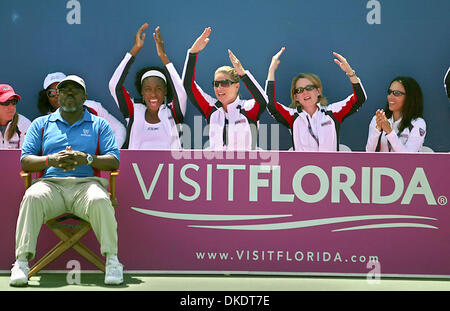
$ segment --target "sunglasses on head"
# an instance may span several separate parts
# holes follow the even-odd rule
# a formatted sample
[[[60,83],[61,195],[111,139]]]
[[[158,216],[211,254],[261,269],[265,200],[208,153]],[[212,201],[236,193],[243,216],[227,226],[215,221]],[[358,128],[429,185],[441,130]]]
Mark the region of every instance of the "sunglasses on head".
[[[308,85],[305,87],[301,87],[297,88],[294,90],[294,94],[300,94],[304,92],[305,90],[310,91],[317,88],[316,86],[312,85]]]
[[[224,87],[228,87],[232,84],[237,83],[237,81],[234,81],[226,79],[227,80],[220,80],[216,81],[216,80],[212,82],[213,87],[217,87],[221,86]]]
[[[401,97],[399,96],[405,95],[405,93],[401,91],[388,89],[387,94],[388,92],[388,95],[392,94],[396,97]]]
[[[57,90],[55,89],[49,89],[47,92],[47,96],[51,98],[57,96]]]
[[[0,105],[3,106],[9,106],[11,103],[13,106],[17,105],[18,101],[18,99],[16,98],[8,100],[5,102],[1,102]]]

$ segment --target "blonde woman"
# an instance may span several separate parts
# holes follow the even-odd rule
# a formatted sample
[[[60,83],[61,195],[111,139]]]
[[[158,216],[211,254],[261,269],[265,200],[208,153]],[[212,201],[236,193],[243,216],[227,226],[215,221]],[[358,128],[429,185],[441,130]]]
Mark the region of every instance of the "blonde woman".
[[[249,71],[245,71],[241,63],[232,52],[228,50],[230,60],[233,66],[222,66],[215,71],[214,78],[212,85],[214,89],[215,98],[209,95],[201,89],[195,81],[195,69],[199,52],[203,50],[209,41],[209,36],[211,32],[211,28],[207,27],[194,43],[189,51],[187,56],[183,78],[184,85],[189,99],[207,120],[209,127],[209,148],[215,150],[245,150],[256,149],[257,141],[257,128],[260,116],[264,111],[267,104],[267,98],[264,91]],[[240,81],[242,81],[252,95],[254,99],[247,100],[239,98]]]
[[[366,94],[362,85],[355,72],[344,57],[336,52],[332,54],[337,58],[333,60],[347,75],[352,85],[353,90],[353,94],[341,101],[329,104],[323,94],[323,87],[319,77],[311,73],[302,73],[298,75],[292,80],[291,89],[291,97],[292,101],[289,108],[277,102],[275,95],[275,73],[280,63],[280,57],[285,50],[283,47],[277,54],[273,56],[269,69],[266,85],[266,90],[268,98],[268,111],[277,121],[290,129],[292,136],[294,150],[299,151],[338,151],[339,141],[339,132],[341,124],[345,118],[357,111],[366,100]]]

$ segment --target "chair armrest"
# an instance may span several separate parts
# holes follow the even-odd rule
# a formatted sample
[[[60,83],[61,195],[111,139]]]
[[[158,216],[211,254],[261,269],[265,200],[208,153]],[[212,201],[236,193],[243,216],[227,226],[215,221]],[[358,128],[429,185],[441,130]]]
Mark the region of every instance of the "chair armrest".
[[[116,196],[116,180],[119,175],[119,171],[118,170],[116,171],[111,171],[109,177],[110,194],[110,198],[111,202],[114,207],[118,204]]]
[[[26,190],[27,189],[31,186],[32,182],[32,174],[33,173],[22,171],[21,170],[20,175],[24,180],[24,184]]]

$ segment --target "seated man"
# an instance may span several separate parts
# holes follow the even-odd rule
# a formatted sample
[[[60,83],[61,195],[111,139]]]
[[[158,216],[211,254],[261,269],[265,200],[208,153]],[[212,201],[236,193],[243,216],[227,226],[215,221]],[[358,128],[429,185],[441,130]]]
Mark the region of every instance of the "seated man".
[[[123,269],[117,258],[117,225],[107,189],[107,180],[94,176],[94,169],[106,171],[119,169],[119,152],[112,129],[105,120],[89,113],[83,106],[86,96],[86,87],[82,78],[73,75],[67,77],[57,85],[60,108],[50,115],[37,118],[31,124],[22,149],[21,164],[24,171],[33,172],[44,171],[43,177],[28,188],[21,203],[16,230],[16,261],[12,269],[10,286],[27,286],[29,269],[28,263],[35,255],[37,238],[42,224],[55,217],[67,212],[89,221],[101,246],[101,254],[106,257],[106,267],[105,284],[119,284],[123,282]]]

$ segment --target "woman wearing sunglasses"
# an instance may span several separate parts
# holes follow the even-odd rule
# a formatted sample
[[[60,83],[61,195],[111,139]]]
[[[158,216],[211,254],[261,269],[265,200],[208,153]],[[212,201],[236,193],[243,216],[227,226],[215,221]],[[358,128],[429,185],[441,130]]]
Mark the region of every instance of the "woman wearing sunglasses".
[[[57,84],[67,77],[63,72],[55,72],[53,73],[49,73],[44,80],[43,88],[38,95],[38,108],[41,114],[44,115],[50,114],[55,111],[60,107],[58,100]],[[116,141],[119,148],[123,145],[126,137],[126,131],[125,126],[104,108],[101,103],[91,100],[86,100],[84,104],[88,109],[92,113],[106,119],[112,128],[115,135]]]
[[[250,73],[244,69],[240,62],[230,50],[228,51],[233,67],[227,66],[220,67],[216,70],[212,84],[215,94],[215,98],[207,94],[199,87],[195,81],[195,69],[198,53],[203,50],[209,41],[209,36],[211,32],[211,28],[207,27],[204,31],[196,40],[189,51],[187,56],[184,73],[184,86],[190,100],[206,119],[209,125],[209,149],[218,150],[245,150],[256,149],[257,143],[257,128],[260,116],[265,109],[267,102],[267,98],[262,88]],[[240,80],[243,82],[254,98],[250,100],[244,100],[239,97]]]
[[[426,132],[426,124],[423,118],[423,98],[421,89],[418,83],[412,77],[396,77],[390,84],[387,95],[387,102],[385,108],[377,110],[369,126],[369,133],[365,151],[396,152],[419,152],[423,145]]]
[[[6,84],[0,84],[0,149],[21,149],[25,135],[31,123],[31,121],[22,115],[16,112],[16,106],[21,97],[17,94],[16,94],[11,86]]]
[[[284,106],[276,101],[275,94],[275,73],[280,62],[280,56],[286,50],[283,48],[273,57],[269,68],[266,89],[269,100],[268,109],[271,115],[280,123],[289,128],[292,134],[293,146],[294,150],[299,151],[338,151],[339,141],[339,132],[341,124],[345,118],[357,111],[366,100],[366,94],[362,85],[355,72],[344,57],[336,52],[332,54],[337,58],[334,61],[348,76],[353,88],[353,94],[341,101],[335,103],[329,104],[323,94],[323,88],[319,77],[311,73],[302,73],[298,75],[292,80],[291,89],[291,97],[292,101],[289,108]]]
[[[146,36],[144,32],[148,27],[147,23],[140,27],[135,35],[133,48],[125,56],[115,71],[109,83],[109,90],[128,123],[127,132],[127,139],[124,148],[133,149],[181,149],[179,125],[183,122],[186,109],[187,96],[180,78],[173,64],[168,60],[159,26],[155,30],[154,37],[157,53],[165,67],[146,67],[137,72],[134,84],[142,99],[132,99],[123,85],[129,70],[143,46]]]

